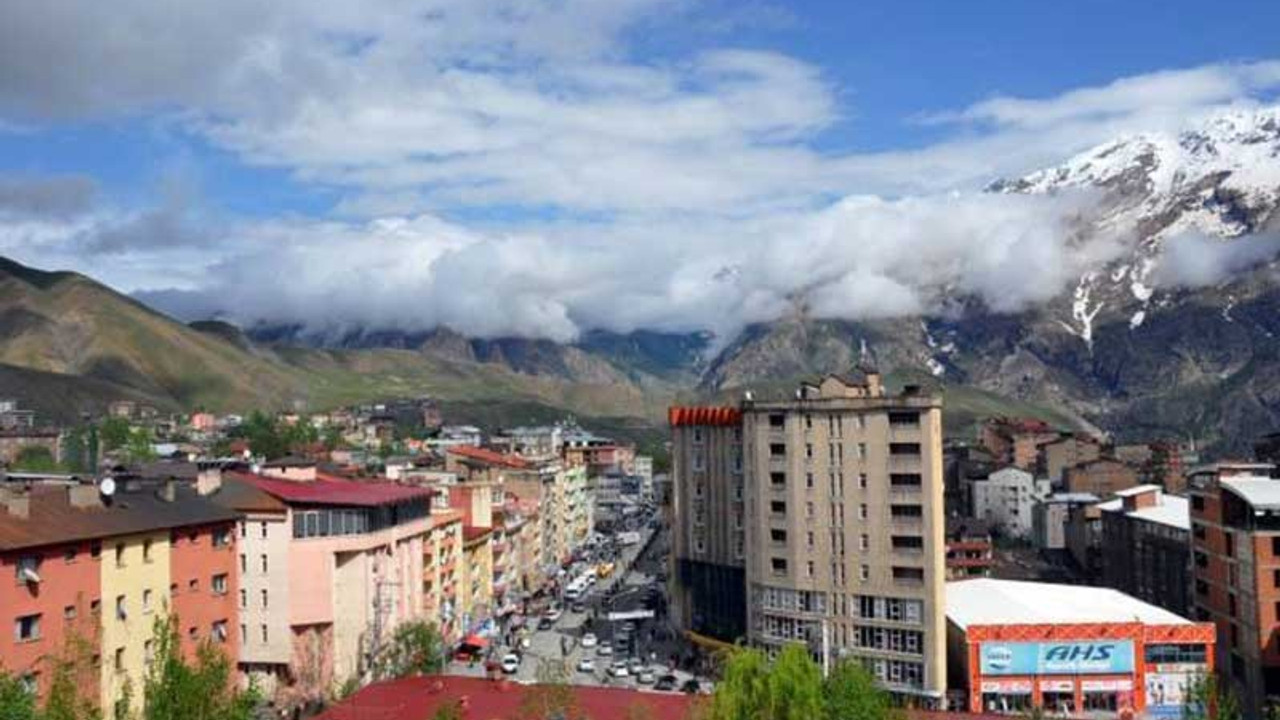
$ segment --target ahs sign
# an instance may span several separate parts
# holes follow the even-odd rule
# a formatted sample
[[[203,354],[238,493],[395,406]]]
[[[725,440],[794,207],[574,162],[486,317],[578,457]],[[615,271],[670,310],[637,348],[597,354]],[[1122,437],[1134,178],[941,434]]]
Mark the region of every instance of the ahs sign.
[[[1131,640],[1117,641],[1075,642],[1044,642],[982,643],[980,648],[981,672],[985,675],[1041,675],[1130,673],[1134,667],[1134,648]]]

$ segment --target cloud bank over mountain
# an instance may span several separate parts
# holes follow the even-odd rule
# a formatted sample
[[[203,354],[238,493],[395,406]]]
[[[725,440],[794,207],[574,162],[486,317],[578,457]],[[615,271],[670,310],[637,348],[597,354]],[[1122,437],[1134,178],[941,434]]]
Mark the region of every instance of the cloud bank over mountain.
[[[994,96],[963,108],[924,108],[910,121],[937,129],[941,139],[915,149],[867,152],[828,148],[822,137],[857,114],[856,100],[821,67],[776,51],[712,45],[641,59],[634,47],[646,30],[696,14],[695,4],[678,0],[498,0],[397,2],[357,8],[297,1],[187,3],[161,14],[139,0],[65,8],[24,3],[5,10],[0,36],[0,132],[19,132],[32,123],[109,121],[146,115],[163,132],[193,139],[239,162],[332,193],[328,211],[305,215],[223,217],[194,191],[169,192],[163,178],[152,202],[126,202],[69,177],[0,177],[0,252],[40,265],[82,269],[187,318],[215,314],[242,322],[303,322],[313,326],[425,329],[442,324],[475,336],[523,335],[568,340],[589,329],[713,330],[725,342],[745,324],[775,318],[800,306],[822,317],[862,318],[941,310],[944,294],[972,294],[997,311],[1016,310],[1057,295],[1086,268],[1115,254],[1122,237],[1078,235],[1091,213],[1087,194],[1030,197],[979,192],[994,177],[1015,175],[1128,132],[1175,129],[1215,111],[1269,103],[1280,88],[1280,61],[1217,64],[1138,75],[1041,98]],[[1170,269],[1172,282],[1198,279]]]

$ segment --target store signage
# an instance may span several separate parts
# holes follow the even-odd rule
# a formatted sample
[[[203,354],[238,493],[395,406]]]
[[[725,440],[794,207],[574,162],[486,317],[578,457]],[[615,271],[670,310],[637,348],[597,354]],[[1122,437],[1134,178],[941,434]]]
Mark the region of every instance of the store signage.
[[[1042,692],[1074,692],[1074,680],[1042,680],[1039,684]]]
[[[1078,642],[983,642],[980,647],[980,672],[985,675],[1062,675],[1131,673],[1134,667],[1134,648],[1131,640],[1102,640]]]
[[[1192,664],[1160,664],[1149,667],[1145,677],[1145,694],[1148,716],[1154,718],[1182,718],[1187,704],[1191,699],[1190,695],[1191,689],[1198,678],[1203,677],[1207,670],[1204,665]]]
[[[1032,685],[1031,681],[1025,680],[1001,680],[993,681],[985,680],[981,682],[981,692],[986,693],[1030,694],[1032,690]]]
[[[1133,683],[1131,679],[1113,679],[1109,680],[1081,680],[1081,692],[1111,692],[1132,691],[1133,687]]]

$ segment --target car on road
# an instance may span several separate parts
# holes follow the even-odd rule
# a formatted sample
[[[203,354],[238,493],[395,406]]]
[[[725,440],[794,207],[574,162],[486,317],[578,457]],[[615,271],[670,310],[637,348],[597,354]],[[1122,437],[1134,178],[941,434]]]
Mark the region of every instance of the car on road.
[[[640,684],[654,684],[656,681],[656,676],[653,670],[649,668],[641,668],[636,675],[637,681]]]
[[[606,657],[613,655],[613,649],[610,643],[604,642],[597,645],[596,652],[597,656]]]
[[[507,674],[514,674],[519,670],[520,664],[520,657],[514,653],[508,653],[502,658],[501,665],[502,671]]]
[[[538,621],[537,628],[540,630],[546,630],[552,628],[554,624],[553,620],[546,616],[542,616]]]
[[[654,688],[656,690],[670,692],[676,690],[678,682],[676,675],[667,674],[658,678]]]
[[[577,664],[577,671],[585,673],[593,673],[595,669],[595,664],[593,659],[589,657],[582,657]]]
[[[629,671],[633,674],[639,674],[644,668],[643,661],[636,657],[631,657],[627,662]]]
[[[544,619],[553,624],[559,620],[563,615],[563,610],[559,608],[552,608],[544,615]]]
[[[627,665],[625,661],[619,660],[614,662],[609,671],[610,675],[617,678],[627,677],[629,673]]]
[[[581,639],[581,647],[588,649],[595,647],[598,643],[598,639],[596,635],[592,633],[585,633]]]
[[[586,604],[581,600],[572,603],[571,608],[570,608],[572,612],[580,614],[586,612],[587,608]]]
[[[692,678],[684,682],[681,687],[681,691],[687,694],[695,694],[699,692],[701,688],[698,680]]]

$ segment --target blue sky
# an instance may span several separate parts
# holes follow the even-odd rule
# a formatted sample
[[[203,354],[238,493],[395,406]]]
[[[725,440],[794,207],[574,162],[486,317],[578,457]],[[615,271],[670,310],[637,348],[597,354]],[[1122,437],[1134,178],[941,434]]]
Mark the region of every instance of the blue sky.
[[[1280,86],[1273,30],[1280,20],[1280,3],[1214,2],[837,2],[752,0],[408,0],[360,7],[318,6],[300,0],[192,2],[158,11],[147,1],[11,4],[0,11],[0,251],[27,262],[87,270],[128,291],[171,291],[208,309],[250,321],[307,314],[338,266],[385,278],[407,252],[420,264],[372,307],[357,301],[324,304],[342,323],[373,323],[398,297],[433,308],[421,322],[463,324],[483,334],[519,332],[569,337],[590,324],[625,328],[684,312],[706,278],[735,265],[721,250],[739,238],[798,232],[845,198],[878,198],[887,203],[973,192],[992,179],[1045,166],[1123,133],[1174,131],[1204,115],[1272,103]],[[537,273],[504,254],[593,258],[608,268],[653,232],[680,249],[643,279],[662,288],[628,304],[637,314],[598,313],[591,294],[567,299],[541,285],[489,301],[503,317],[478,320],[474,305],[435,287],[491,262],[522,279]],[[209,294],[234,295],[215,284],[265,263],[318,263],[313,287],[278,305],[251,294],[208,308]],[[803,279],[763,279],[722,302],[750,308],[752,292],[792,294]],[[776,301],[735,315],[739,320],[776,312]],[[40,214],[62,192],[56,217]]]

